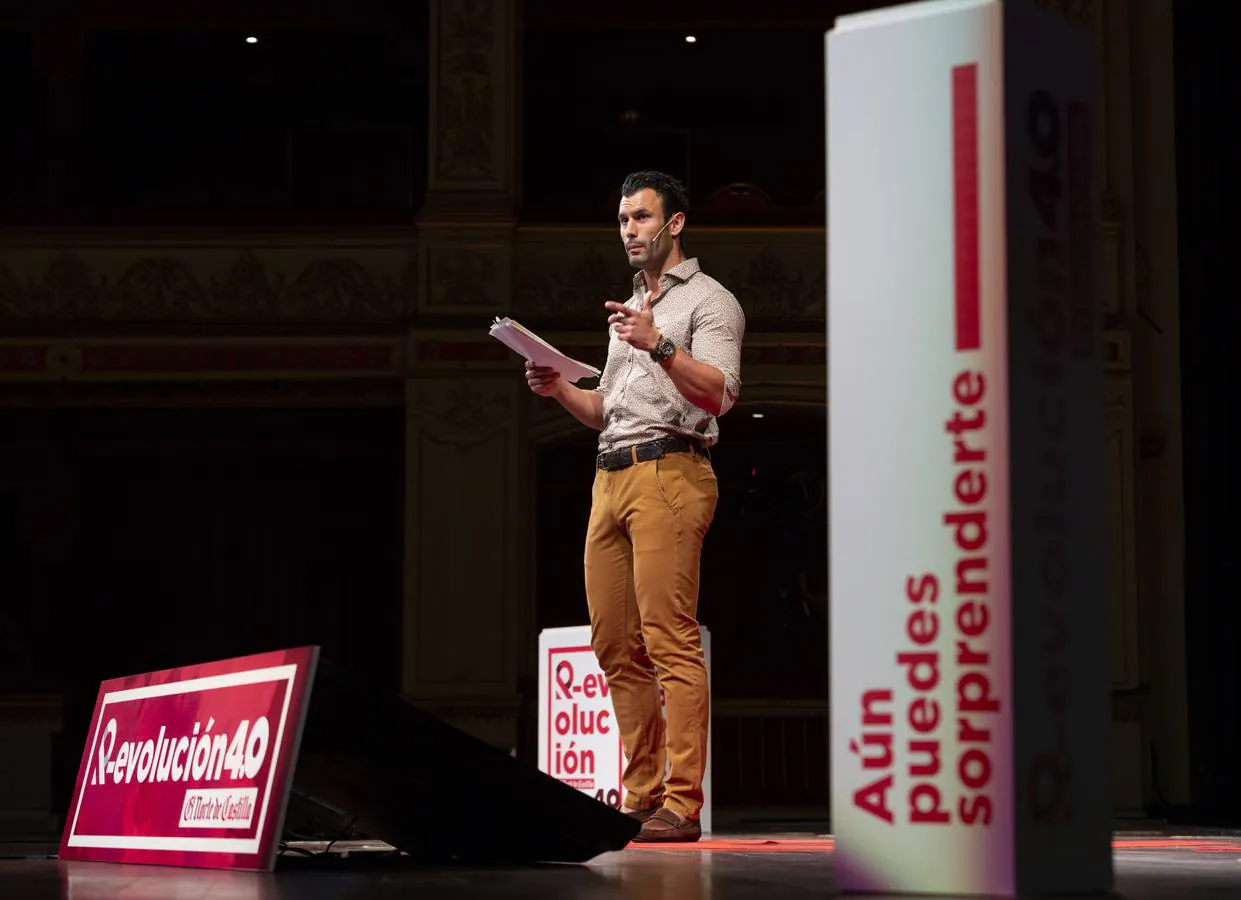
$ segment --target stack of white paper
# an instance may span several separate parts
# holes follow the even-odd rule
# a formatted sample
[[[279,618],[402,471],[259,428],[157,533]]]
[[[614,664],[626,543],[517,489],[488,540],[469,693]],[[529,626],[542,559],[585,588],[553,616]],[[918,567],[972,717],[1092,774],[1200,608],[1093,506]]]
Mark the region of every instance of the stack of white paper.
[[[559,372],[561,376],[572,383],[588,377],[597,377],[601,375],[600,370],[581,362],[568,357],[517,322],[507,317],[501,319],[497,317],[489,330],[490,335],[503,343],[521,356],[539,366],[549,367]]]

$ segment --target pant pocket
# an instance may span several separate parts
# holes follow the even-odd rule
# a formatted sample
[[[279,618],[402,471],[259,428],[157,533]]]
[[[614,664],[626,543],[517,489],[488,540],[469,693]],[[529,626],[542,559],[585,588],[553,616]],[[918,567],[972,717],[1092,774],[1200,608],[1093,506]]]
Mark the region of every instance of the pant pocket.
[[[684,484],[684,477],[675,464],[670,461],[670,457],[665,456],[654,460],[654,476],[657,490],[666,506],[673,512],[680,512],[682,505],[682,491]]]

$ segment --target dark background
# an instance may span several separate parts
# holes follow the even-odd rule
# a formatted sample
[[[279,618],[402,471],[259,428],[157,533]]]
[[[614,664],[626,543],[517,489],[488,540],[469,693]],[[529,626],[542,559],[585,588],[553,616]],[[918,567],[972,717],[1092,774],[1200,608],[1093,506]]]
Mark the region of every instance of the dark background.
[[[1214,7],[1177,3],[1175,40],[1182,342],[1182,369],[1185,463],[1187,652],[1193,802],[1198,816],[1236,822],[1241,795],[1241,638],[1241,608],[1237,588],[1241,530],[1236,465],[1239,324],[1234,241],[1226,237],[1238,206],[1237,174],[1239,134],[1235,109],[1239,98],[1235,39],[1240,22],[1235,5]]]

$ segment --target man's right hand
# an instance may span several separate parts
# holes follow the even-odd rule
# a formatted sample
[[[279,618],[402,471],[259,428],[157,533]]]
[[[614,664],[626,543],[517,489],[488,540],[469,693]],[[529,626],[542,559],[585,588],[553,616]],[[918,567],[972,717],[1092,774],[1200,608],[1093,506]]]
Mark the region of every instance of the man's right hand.
[[[530,361],[526,361],[525,365],[527,382],[531,390],[537,395],[547,397],[557,395],[563,386],[560,373],[551,367],[537,366]]]
[[[602,431],[604,427],[602,408],[602,394],[597,390],[588,390],[576,387],[563,378],[560,373],[551,367],[537,366],[528,361],[525,365],[527,382],[533,393],[540,396],[554,398],[575,418],[584,425],[597,431]]]

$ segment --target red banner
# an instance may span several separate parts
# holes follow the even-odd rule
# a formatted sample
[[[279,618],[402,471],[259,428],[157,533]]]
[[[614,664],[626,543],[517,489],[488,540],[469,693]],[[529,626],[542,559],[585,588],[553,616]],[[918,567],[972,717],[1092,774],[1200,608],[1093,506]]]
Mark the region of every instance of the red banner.
[[[101,684],[60,848],[60,858],[214,868],[270,870],[274,863],[318,652],[317,647],[304,647],[114,679]]]

